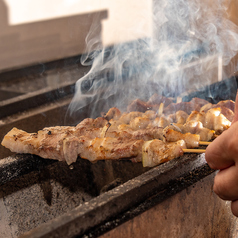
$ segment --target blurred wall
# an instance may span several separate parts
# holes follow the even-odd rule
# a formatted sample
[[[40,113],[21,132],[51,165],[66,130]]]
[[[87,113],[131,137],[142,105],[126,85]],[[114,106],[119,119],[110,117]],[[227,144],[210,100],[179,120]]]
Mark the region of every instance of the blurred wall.
[[[125,41],[129,41],[138,38],[151,35],[151,19],[150,17],[152,0],[141,0],[139,5],[137,0],[122,0],[118,1],[104,0],[54,0],[50,1],[46,0],[17,0],[0,0],[0,71],[4,71],[10,69],[54,60],[84,53],[87,49],[87,36],[89,32],[95,38],[97,44],[111,45],[111,44]],[[132,31],[139,22],[141,23],[139,29]]]
[[[152,20],[151,16],[153,0],[140,0],[139,5],[137,0],[56,0],[49,1],[47,0],[17,0],[0,0],[0,71],[4,71],[29,65],[50,61],[81,54],[87,51],[88,41],[87,37],[89,32],[94,33],[93,37],[97,44],[109,45],[120,42],[133,40],[141,37],[150,36],[152,33]],[[227,3],[227,17],[238,25],[238,17],[237,13],[238,7],[238,0],[229,0]],[[238,71],[237,67],[238,57],[237,55],[225,69],[225,74],[228,75]],[[207,4],[216,9],[211,0],[202,0]]]
[[[238,25],[238,1],[236,0],[231,0],[233,1],[227,1],[231,4],[228,5],[227,13],[228,15],[228,19],[230,19],[234,24]],[[238,54],[236,54],[236,55],[232,60],[228,67],[224,70],[227,71],[228,76],[229,74],[233,74],[238,75]],[[237,43],[238,45],[238,42]]]

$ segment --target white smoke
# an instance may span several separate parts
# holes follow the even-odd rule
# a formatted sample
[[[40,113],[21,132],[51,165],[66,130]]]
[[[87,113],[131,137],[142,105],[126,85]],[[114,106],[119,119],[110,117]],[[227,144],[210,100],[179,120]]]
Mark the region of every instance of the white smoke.
[[[166,96],[178,96],[178,94],[195,88],[200,89],[205,83],[209,84],[214,82],[214,72],[217,72],[218,62],[222,63],[222,67],[228,65],[231,60],[236,54],[238,50],[238,27],[227,18],[227,1],[217,0],[211,3],[198,0],[189,1],[185,0],[157,0],[153,2],[153,36],[148,38],[144,38],[129,42],[114,45],[114,46],[102,48],[97,32],[93,24],[86,40],[89,54],[84,55],[81,60],[82,65],[92,65],[91,69],[87,75],[77,81],[75,95],[71,103],[69,108],[71,112],[76,112],[88,104],[92,103],[91,110],[93,118],[95,110],[98,106],[97,102],[103,102],[105,108],[112,106],[123,108],[132,100],[136,98],[147,100],[152,94],[157,93]],[[130,34],[139,30],[144,20],[142,16],[141,22],[138,22],[138,28],[130,29]]]

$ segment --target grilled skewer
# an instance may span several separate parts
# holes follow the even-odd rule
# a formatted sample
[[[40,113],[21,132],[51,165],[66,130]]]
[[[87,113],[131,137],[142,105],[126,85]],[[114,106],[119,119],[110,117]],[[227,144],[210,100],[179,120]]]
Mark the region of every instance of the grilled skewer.
[[[153,163],[149,162],[150,166],[154,164],[158,164],[180,156],[186,152],[201,153],[205,150],[187,150],[197,148],[201,145],[207,145],[208,143],[203,141],[209,141],[215,137],[214,130],[218,134],[229,127],[231,122],[222,114],[222,110],[218,108],[212,108],[205,112],[194,111],[189,115],[183,111],[178,111],[172,115],[166,117],[162,115],[163,107],[163,102],[159,102],[161,106],[158,113],[152,110],[148,110],[144,112],[133,111],[128,113],[121,113],[119,109],[115,108],[111,108],[104,116],[94,119],[88,118],[84,120],[75,127],[66,126],[45,128],[37,133],[30,133],[14,128],[3,138],[2,145],[17,153],[30,153],[38,155],[44,158],[55,159],[61,161],[65,161],[70,164],[76,161],[78,156],[92,161],[112,159],[124,159],[133,158],[134,161],[144,161],[143,164],[146,164],[145,159],[151,160],[150,156],[156,155],[158,159],[153,159]],[[177,108],[189,105],[189,110],[192,108],[190,103],[171,105]],[[202,107],[202,102],[197,106]]]

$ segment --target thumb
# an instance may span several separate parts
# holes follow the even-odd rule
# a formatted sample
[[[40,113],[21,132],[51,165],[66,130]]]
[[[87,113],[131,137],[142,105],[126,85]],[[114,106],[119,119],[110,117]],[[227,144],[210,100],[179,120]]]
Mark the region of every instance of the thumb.
[[[238,121],[238,93],[237,91],[235,102],[234,117],[231,124],[232,124],[237,121]]]

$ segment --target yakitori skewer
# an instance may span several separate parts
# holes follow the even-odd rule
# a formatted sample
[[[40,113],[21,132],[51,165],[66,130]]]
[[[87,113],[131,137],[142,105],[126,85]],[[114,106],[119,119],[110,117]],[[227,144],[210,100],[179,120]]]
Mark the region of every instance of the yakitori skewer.
[[[183,152],[186,153],[205,153],[206,150],[204,149],[183,149]]]
[[[199,141],[199,145],[208,145],[212,142],[203,141]]]
[[[186,153],[205,153],[206,149],[202,149],[196,148],[198,149],[183,149],[183,152]],[[199,145],[208,145],[212,142],[203,141],[199,141]]]

